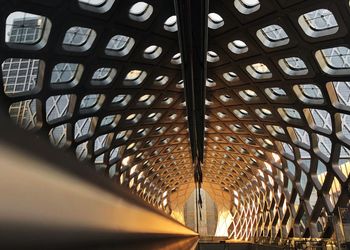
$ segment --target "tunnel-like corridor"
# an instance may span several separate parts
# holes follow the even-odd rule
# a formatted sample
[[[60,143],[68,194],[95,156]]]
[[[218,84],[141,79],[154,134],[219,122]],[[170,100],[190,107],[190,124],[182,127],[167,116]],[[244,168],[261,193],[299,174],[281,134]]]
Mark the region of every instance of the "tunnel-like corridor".
[[[1,63],[0,112],[0,249],[146,249],[244,249],[346,249],[350,242],[350,2],[345,0],[33,0],[0,0],[0,59]]]

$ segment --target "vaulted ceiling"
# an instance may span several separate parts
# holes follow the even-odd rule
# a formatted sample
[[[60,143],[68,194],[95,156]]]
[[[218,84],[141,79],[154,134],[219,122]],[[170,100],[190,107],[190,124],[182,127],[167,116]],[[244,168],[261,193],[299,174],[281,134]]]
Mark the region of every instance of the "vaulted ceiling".
[[[234,238],[268,237],[275,238],[297,236],[330,237],[334,231],[326,217],[349,202],[349,186],[350,102],[350,9],[348,0],[273,0],[211,0],[209,4],[208,28],[207,75],[206,87],[203,180],[206,187],[216,200],[227,195],[233,222],[229,230]],[[183,195],[190,195],[188,189],[193,187],[193,167],[184,88],[183,73],[174,3],[170,0],[117,1],[113,0],[46,1],[34,0],[22,1],[1,1],[0,53],[3,87],[0,91],[1,107],[15,123],[31,132],[49,138],[53,145],[76,155],[79,160],[92,163],[97,170],[103,172],[117,183],[127,186],[150,203],[170,213],[184,202]]]

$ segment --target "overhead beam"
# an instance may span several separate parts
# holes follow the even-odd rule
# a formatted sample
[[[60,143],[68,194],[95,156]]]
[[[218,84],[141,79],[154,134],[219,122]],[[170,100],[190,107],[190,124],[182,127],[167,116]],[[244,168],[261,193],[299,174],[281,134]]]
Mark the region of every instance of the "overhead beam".
[[[207,74],[207,61],[206,61],[208,41],[208,10],[209,0],[175,0],[175,10],[177,18],[178,33],[181,57],[187,112],[191,147],[192,159],[196,169],[195,175],[195,179],[200,179],[199,182],[201,182],[201,166],[204,156],[204,132],[205,110],[205,85]]]

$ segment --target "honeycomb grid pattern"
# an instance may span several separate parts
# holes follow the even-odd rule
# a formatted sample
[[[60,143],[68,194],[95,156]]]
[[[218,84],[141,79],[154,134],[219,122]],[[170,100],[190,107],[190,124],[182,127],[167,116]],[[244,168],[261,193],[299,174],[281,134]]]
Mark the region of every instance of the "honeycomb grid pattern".
[[[347,191],[350,172],[350,35],[350,8],[348,0],[274,0],[210,0],[208,22],[209,36],[207,57],[208,69],[205,126],[205,160],[203,168],[204,185],[214,197],[230,214],[222,212],[225,224],[233,218],[229,230],[230,236],[237,239],[285,239],[289,237],[331,237],[334,232],[328,217],[350,201]],[[0,55],[3,86],[0,90],[1,107],[15,123],[31,132],[46,136],[55,146],[75,154],[79,160],[92,163],[97,170],[103,172],[117,182],[128,187],[151,204],[171,214],[174,210],[178,220],[183,221],[182,207],[193,185],[193,175],[181,67],[175,12],[172,1],[63,0],[43,1],[32,0],[26,1],[2,1],[1,15],[3,24],[0,28]],[[222,197],[231,197],[225,203]]]
[[[345,206],[348,201],[347,186],[349,182],[349,124],[348,120],[350,63],[348,30],[349,24],[349,1],[247,1],[243,0],[229,1],[210,1],[209,12],[216,13],[223,24],[220,28],[209,29],[209,43],[208,50],[215,52],[220,59],[214,62],[208,60],[208,77],[217,84],[207,90],[207,99],[205,160],[203,174],[206,182],[219,183],[226,192],[232,193],[232,208],[233,222],[229,229],[233,238],[248,239],[268,238],[273,240],[291,237],[331,237],[332,231],[328,216],[336,212],[338,206]]]
[[[1,43],[3,87],[1,93],[2,107],[18,125],[28,130],[45,134],[55,146],[75,153],[78,159],[93,163],[97,169],[124,185],[128,186],[150,203],[169,211],[167,200],[167,190],[173,190],[181,184],[191,181],[192,174],[188,144],[183,90],[175,86],[181,79],[180,67],[171,63],[172,56],[178,52],[177,33],[165,30],[163,26],[166,20],[175,13],[172,5],[156,1],[147,3],[135,1],[95,1],[57,1],[43,2],[29,1],[25,4],[8,1],[3,1],[2,15],[6,20],[6,25],[0,29],[5,40]],[[150,7],[153,13],[144,20],[139,19]],[[106,9],[104,14],[100,13],[108,4],[110,9]],[[136,12],[134,19],[131,15],[132,11]],[[121,15],[112,15],[117,12]]]

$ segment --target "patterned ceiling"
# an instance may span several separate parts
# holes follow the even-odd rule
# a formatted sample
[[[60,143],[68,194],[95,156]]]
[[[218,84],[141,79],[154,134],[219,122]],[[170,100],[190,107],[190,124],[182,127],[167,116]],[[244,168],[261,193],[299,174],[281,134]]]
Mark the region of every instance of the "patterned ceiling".
[[[327,217],[349,202],[350,114],[350,37],[348,31],[350,24],[350,9],[348,0],[259,0],[212,0],[209,5],[206,97],[204,180],[206,187],[219,186],[231,199],[229,203],[233,222],[229,228],[233,237],[247,239],[255,237],[284,238],[295,236],[330,237],[334,232]],[[172,209],[169,196],[186,187],[192,187],[193,175],[188,130],[175,11],[172,0],[117,1],[113,0],[46,1],[34,0],[23,1],[3,0],[1,4],[0,51],[3,86],[0,93],[1,107],[15,123],[31,132],[46,136],[54,145],[76,155],[79,160],[93,163],[96,169],[129,188],[150,203],[171,213]]]

